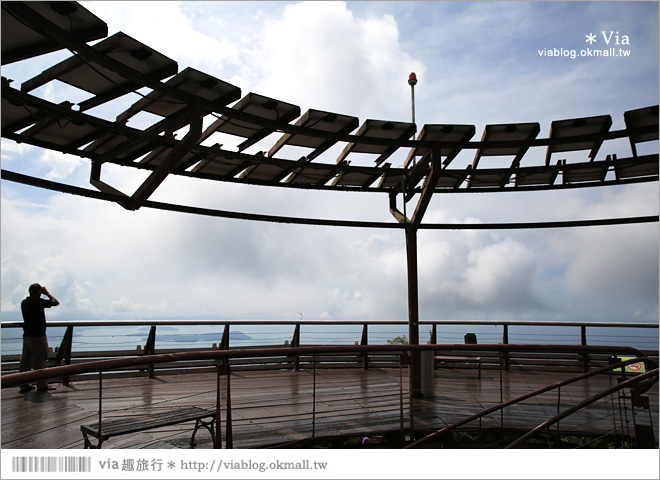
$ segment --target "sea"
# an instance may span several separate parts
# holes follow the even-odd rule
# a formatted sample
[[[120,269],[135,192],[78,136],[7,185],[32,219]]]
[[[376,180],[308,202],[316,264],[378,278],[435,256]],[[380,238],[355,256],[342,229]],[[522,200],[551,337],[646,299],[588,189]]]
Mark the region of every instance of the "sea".
[[[142,325],[127,324],[115,326],[99,325],[89,325],[93,321],[86,321],[84,326],[74,326],[73,351],[140,351],[146,344],[152,322],[157,324],[158,320],[148,320]],[[195,324],[195,320],[186,320],[178,324],[158,325],[156,331],[156,349],[216,348],[221,342],[224,329],[224,324],[211,325]],[[279,323],[275,320],[255,324],[239,320],[234,323],[230,320],[230,347],[283,346],[291,343],[296,325]],[[587,345],[619,345],[635,347],[641,350],[658,350],[658,328],[643,328],[621,327],[614,328],[589,326],[587,330]],[[339,321],[333,324],[301,324],[300,345],[350,345],[361,344],[363,324],[346,324]],[[577,345],[581,343],[580,328],[573,326],[508,326],[508,343]],[[503,327],[499,325],[469,325],[456,320],[456,325],[437,324],[437,344],[463,344],[467,333],[475,333],[478,343],[503,343]],[[408,323],[387,324],[371,321],[368,325],[367,343],[371,345],[388,344],[408,337]],[[0,352],[4,355],[20,354],[22,346],[22,328],[1,328]],[[51,326],[47,332],[49,347],[54,348],[61,344],[66,328]],[[420,343],[428,343],[430,339],[431,325],[420,324],[419,331]]]

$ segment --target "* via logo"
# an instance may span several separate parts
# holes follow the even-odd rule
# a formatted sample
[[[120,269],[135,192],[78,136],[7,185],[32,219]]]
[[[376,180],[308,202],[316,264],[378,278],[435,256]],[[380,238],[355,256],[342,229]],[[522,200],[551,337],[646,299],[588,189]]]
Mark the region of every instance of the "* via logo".
[[[614,32],[614,31],[605,32],[607,31],[601,31],[601,34],[606,45],[610,45],[611,41],[615,45],[630,45],[630,40],[628,35],[620,35],[618,31]],[[585,41],[592,45],[593,43],[597,43],[597,36],[592,33],[585,35],[586,39]]]

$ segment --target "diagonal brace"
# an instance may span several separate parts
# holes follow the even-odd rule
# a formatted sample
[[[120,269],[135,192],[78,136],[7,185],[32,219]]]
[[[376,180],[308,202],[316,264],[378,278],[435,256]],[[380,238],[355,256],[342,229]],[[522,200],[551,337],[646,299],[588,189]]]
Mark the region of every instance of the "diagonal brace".
[[[127,209],[132,210],[137,210],[147,201],[150,196],[175,168],[190,148],[198,142],[202,134],[202,130],[203,110],[200,102],[195,102],[192,106],[190,113],[190,130],[180,142],[160,164],[155,169],[151,174],[135,192],[127,202]]]
[[[418,229],[429,204],[442,171],[440,150],[435,149],[431,151],[431,169],[424,182],[421,195],[411,221],[411,228],[414,230]]]

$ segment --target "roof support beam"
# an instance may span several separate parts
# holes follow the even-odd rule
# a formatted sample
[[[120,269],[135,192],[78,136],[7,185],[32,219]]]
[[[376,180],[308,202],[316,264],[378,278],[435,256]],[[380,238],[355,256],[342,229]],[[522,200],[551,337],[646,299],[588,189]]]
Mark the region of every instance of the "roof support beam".
[[[190,111],[190,130],[182,140],[156,168],[132,196],[127,204],[127,209],[132,210],[136,210],[140,208],[149,197],[176,167],[191,147],[197,143],[202,134],[203,109],[200,102],[195,102]]]
[[[421,223],[423,217],[427,209],[442,171],[442,167],[440,151],[435,149],[431,151],[431,169],[423,184],[421,197],[414,212],[411,223],[412,228],[418,229]]]
[[[430,156],[431,171],[424,181],[421,197],[410,222],[404,217],[405,224],[407,271],[409,323],[409,344],[414,345],[419,345],[419,305],[417,235],[422,219],[428,207],[442,170],[440,149],[434,149],[429,152]],[[410,394],[412,398],[422,398],[420,356],[419,352],[411,352],[410,357],[409,376]],[[392,204],[390,207],[394,214],[396,208],[392,209]],[[403,193],[405,204],[405,191]]]

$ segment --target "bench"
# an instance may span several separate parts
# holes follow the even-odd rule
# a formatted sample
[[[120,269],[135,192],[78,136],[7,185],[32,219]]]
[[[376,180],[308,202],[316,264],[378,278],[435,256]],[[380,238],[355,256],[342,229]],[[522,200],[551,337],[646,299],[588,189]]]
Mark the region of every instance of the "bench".
[[[453,356],[443,356],[435,355],[433,359],[437,361],[450,362],[476,362],[478,365],[478,378],[481,379],[481,357],[475,357]]]
[[[216,419],[216,412],[196,407],[184,407],[178,409],[138,415],[131,415],[118,419],[102,421],[101,430],[98,423],[87,425],[80,425],[84,441],[84,448],[96,448],[100,449],[103,442],[112,437],[178,424],[195,420],[195,425],[190,442],[191,447],[195,446],[194,438],[199,428],[203,427],[210,431],[213,442],[215,442],[214,424]],[[93,437],[98,440],[98,444],[94,446],[89,437]]]

